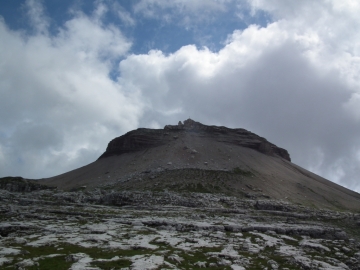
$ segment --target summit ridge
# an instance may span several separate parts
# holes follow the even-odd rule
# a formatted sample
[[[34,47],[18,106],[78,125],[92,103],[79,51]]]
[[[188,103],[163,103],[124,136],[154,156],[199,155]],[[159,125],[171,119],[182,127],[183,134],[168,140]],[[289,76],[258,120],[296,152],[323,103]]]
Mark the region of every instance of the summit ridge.
[[[126,153],[144,150],[145,149],[167,144],[172,140],[180,135],[185,138],[189,132],[193,136],[195,135],[209,138],[215,141],[241,146],[253,149],[269,156],[277,156],[286,159],[287,161],[291,161],[288,151],[269,142],[264,138],[242,128],[237,128],[233,129],[222,126],[211,126],[202,124],[191,119],[186,119],[183,124],[180,120],[178,125],[167,125],[162,129],[153,129],[141,128],[129,132],[112,140],[108,145],[107,149],[99,158],[99,159],[115,155],[120,155]]]

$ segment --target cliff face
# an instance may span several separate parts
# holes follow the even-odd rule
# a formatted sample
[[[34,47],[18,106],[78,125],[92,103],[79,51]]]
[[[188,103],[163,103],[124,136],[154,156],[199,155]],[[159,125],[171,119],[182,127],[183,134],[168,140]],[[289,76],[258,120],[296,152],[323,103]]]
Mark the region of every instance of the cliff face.
[[[250,148],[269,156],[281,157],[286,160],[291,161],[289,153],[284,149],[277,146],[269,142],[264,138],[244,129],[239,128],[233,129],[220,126],[208,126],[189,119],[177,125],[168,125],[163,128],[165,129],[150,129],[140,128],[125,134],[112,140],[109,144],[105,152],[101,155],[99,159],[107,157],[126,153],[139,151],[167,144],[169,142],[180,135],[185,135],[188,133],[192,135],[196,134],[201,137],[206,137],[218,142],[222,142]]]

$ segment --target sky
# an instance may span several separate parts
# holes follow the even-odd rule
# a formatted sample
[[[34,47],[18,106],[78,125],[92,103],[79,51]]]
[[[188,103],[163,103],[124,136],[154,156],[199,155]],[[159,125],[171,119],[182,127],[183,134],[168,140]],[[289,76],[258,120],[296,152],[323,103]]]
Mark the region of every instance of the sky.
[[[360,2],[356,0],[307,0],[299,1],[277,0],[49,0],[13,0],[0,2],[0,177],[11,175],[35,179],[53,176],[78,168],[96,160],[105,150],[110,140],[138,127],[159,128],[188,118],[207,124],[247,129],[288,150],[293,162],[347,188],[360,192],[360,35]]]

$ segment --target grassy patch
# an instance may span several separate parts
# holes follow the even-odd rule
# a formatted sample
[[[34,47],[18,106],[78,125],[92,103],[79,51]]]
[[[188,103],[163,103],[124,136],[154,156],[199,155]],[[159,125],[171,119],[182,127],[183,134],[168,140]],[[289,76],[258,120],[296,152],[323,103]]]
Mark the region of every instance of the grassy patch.
[[[207,185],[200,183],[186,183],[184,184],[175,184],[171,186],[170,187],[171,190],[175,190],[181,192],[186,192],[205,193],[211,193],[211,191]]]
[[[209,264],[211,263],[215,263],[219,260],[216,256],[212,256],[211,253],[217,253],[221,251],[223,247],[209,247],[197,248],[196,251],[190,251],[192,252],[182,250],[172,246],[165,242],[157,241],[161,238],[157,238],[152,241],[148,243],[158,246],[160,248],[156,251],[167,251],[167,255],[165,255],[164,259],[169,262],[177,265],[181,269],[204,269],[194,264],[200,262],[206,262],[206,269],[232,269],[226,266],[220,266],[222,267],[216,266],[210,267]],[[169,257],[174,254],[176,254],[183,259],[181,262],[175,262]]]
[[[94,266],[98,267],[101,269],[107,270],[124,268],[129,267],[131,266],[132,262],[129,260],[119,259],[121,260],[111,261],[100,261],[92,262],[91,265]]]
[[[93,264],[100,267],[102,269],[115,269],[129,266],[130,261],[124,258],[151,253],[153,251],[141,248],[127,250],[115,249],[104,249],[95,247],[89,248],[68,244],[64,244],[56,246],[43,246],[39,247],[23,246],[18,246],[15,248],[20,248],[24,253],[13,257],[12,266],[20,261],[27,259],[40,258],[38,262],[40,266],[35,266],[27,269],[68,269],[75,262],[66,262],[65,257],[71,254],[82,253],[86,254],[95,260]],[[98,259],[110,259],[117,256],[121,259],[117,261],[95,261]],[[51,254],[59,254],[59,256],[53,257],[45,257]],[[10,264],[9,269],[12,267]]]
[[[280,270],[281,269],[286,268],[294,270],[299,270],[303,268],[297,266],[297,265],[292,264],[290,259],[289,258],[285,256],[281,256],[276,253],[276,247],[267,247],[263,250],[259,252],[261,253],[256,254],[250,253],[246,251],[239,251],[239,254],[250,259],[250,263],[246,267],[246,269],[251,270],[266,269],[266,267],[269,267],[268,263],[269,259],[275,261],[278,265]]]
[[[326,221],[326,224],[330,224],[341,229],[342,230],[346,232],[349,237],[350,238],[354,238],[358,241],[360,241],[360,226],[356,224],[356,221],[354,220],[345,220],[339,219],[341,220],[327,219],[322,219]]]
[[[234,174],[240,175],[246,177],[252,177],[255,175],[250,171],[242,170],[241,168],[237,167],[235,167],[231,172]]]
[[[53,257],[43,258],[38,261],[39,265],[40,266],[32,266],[26,269],[32,270],[36,270],[40,269],[45,270],[65,270],[69,269],[73,262],[67,262],[65,259],[65,255],[61,256],[59,256]]]
[[[77,186],[79,187],[75,187],[68,191],[71,192],[77,192],[86,190],[86,186]]]
[[[181,250],[177,251],[178,256],[184,259],[181,263],[177,263],[177,266],[183,269],[204,269],[194,264],[200,262],[206,262],[206,269],[232,269],[228,266],[216,266],[210,267],[209,265],[210,263],[214,263],[216,264],[218,260],[215,256],[211,256],[212,251],[213,252],[220,252],[222,248],[219,247],[215,248],[206,247],[202,248],[198,248],[196,251],[192,252],[185,252]],[[170,263],[174,263],[173,261],[169,260],[168,256],[165,256],[165,260],[169,261]]]
[[[296,240],[296,241],[285,238],[282,238],[282,239],[286,245],[296,247],[300,246],[299,245],[299,243],[301,240],[301,237],[297,237],[300,238],[300,239],[296,239],[296,237],[297,236],[292,236],[290,237],[295,238]]]

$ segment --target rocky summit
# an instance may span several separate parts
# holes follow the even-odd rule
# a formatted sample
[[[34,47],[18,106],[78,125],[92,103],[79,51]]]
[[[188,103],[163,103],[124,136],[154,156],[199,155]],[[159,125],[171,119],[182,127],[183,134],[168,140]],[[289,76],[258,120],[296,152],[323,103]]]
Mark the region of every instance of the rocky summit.
[[[190,141],[193,136],[204,137],[211,139],[215,142],[223,142],[230,145],[239,146],[250,148],[270,156],[278,156],[290,161],[290,157],[287,151],[272,144],[265,139],[244,129],[232,129],[221,126],[207,126],[187,118],[182,124],[181,120],[177,125],[168,125],[163,128],[165,129],[147,129],[143,128],[132,131],[111,141],[108,146],[104,154],[100,158],[132,152],[141,151],[150,148],[168,144],[174,139],[181,137],[183,140],[189,136]]]
[[[205,125],[189,119],[174,125],[168,125],[161,129],[137,129],[112,140],[103,154],[94,162],[81,168],[48,179],[32,180],[15,177],[0,178],[0,269],[360,269],[360,194],[335,184],[292,163],[288,152],[259,136],[244,129]]]

